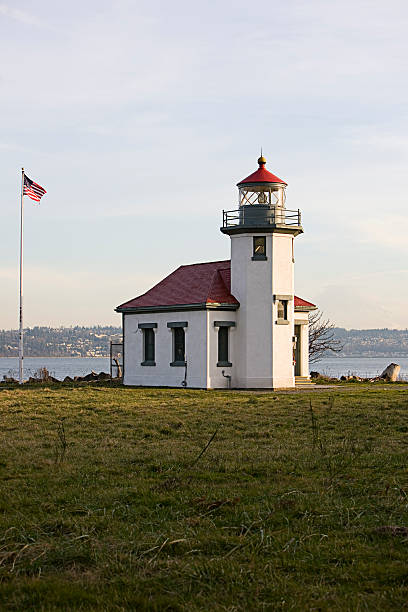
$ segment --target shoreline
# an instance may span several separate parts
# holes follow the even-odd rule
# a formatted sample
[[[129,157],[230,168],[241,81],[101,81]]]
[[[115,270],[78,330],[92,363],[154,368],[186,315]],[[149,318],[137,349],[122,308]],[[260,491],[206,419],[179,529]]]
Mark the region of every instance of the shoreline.
[[[333,359],[333,360],[360,359],[408,359],[408,354],[404,355],[355,355],[333,356],[328,355],[322,358],[322,360]],[[109,359],[110,355],[109,354],[105,356],[54,356],[51,355],[47,356],[35,356],[25,355],[23,359]],[[16,356],[0,356],[0,359],[18,359],[18,355]],[[312,369],[313,364],[310,364],[310,369]],[[320,362],[316,362],[315,361],[316,365]]]
[[[23,359],[109,359],[110,357],[109,355],[105,356],[33,356],[25,355]],[[0,359],[18,359],[18,356],[0,356]]]

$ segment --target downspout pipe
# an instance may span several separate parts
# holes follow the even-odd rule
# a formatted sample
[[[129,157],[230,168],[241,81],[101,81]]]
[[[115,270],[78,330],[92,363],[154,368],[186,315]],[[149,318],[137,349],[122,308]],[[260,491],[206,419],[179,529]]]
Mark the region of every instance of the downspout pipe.
[[[231,387],[231,375],[227,374],[225,374],[225,370],[222,370],[222,375],[228,380],[227,384],[227,388],[230,389]]]
[[[185,362],[185,369],[184,378],[182,382],[181,381],[181,386],[184,388],[188,387],[187,386],[187,359]]]

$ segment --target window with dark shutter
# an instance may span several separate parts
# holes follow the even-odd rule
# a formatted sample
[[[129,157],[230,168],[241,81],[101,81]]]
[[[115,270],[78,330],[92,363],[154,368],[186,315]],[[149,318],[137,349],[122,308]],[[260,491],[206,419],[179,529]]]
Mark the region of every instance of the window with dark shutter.
[[[173,330],[174,354],[174,362],[185,362],[185,331],[183,327],[174,327]]]
[[[149,362],[155,362],[155,338],[154,329],[148,328],[143,330],[144,336],[144,361]]]
[[[228,362],[228,337],[229,331],[228,327],[220,327],[218,333],[218,362]]]

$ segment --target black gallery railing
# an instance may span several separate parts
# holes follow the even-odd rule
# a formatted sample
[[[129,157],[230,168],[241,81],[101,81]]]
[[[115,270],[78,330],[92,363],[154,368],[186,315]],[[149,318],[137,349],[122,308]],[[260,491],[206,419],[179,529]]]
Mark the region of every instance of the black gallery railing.
[[[300,210],[289,210],[285,208],[277,207],[272,207],[253,204],[255,205],[245,205],[236,210],[228,211],[223,211],[223,227],[232,227],[242,225],[252,226],[267,225],[278,225],[301,226],[301,214]]]

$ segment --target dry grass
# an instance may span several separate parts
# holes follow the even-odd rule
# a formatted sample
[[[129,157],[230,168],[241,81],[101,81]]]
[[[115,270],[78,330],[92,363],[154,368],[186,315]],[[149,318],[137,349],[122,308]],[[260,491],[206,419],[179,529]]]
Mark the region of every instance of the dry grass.
[[[371,610],[407,609],[408,479],[406,471],[408,443],[408,395],[402,387],[353,388],[346,393],[321,390],[310,394],[240,393],[112,388],[104,385],[36,386],[0,390],[1,435],[0,440],[0,608],[6,610]]]

